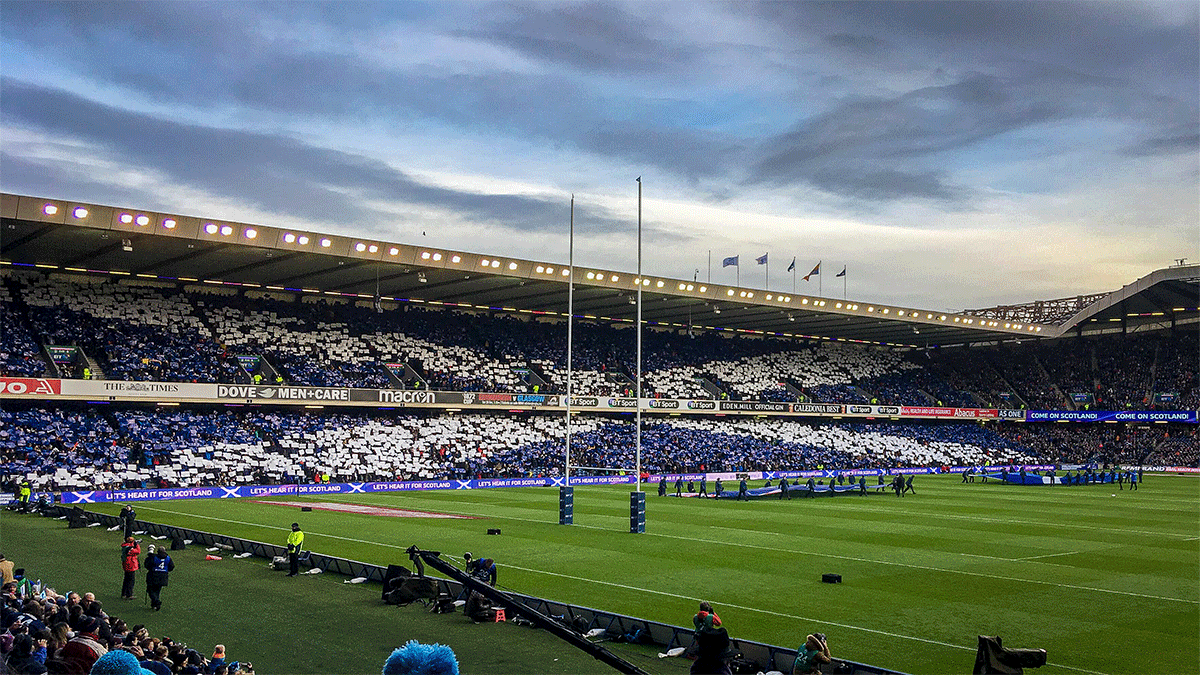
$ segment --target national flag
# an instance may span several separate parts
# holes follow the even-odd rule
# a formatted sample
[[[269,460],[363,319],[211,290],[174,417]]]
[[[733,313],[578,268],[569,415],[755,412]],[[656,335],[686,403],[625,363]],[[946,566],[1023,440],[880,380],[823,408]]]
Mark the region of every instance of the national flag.
[[[796,258],[794,257],[786,271],[791,272],[795,269]]]
[[[808,281],[811,276],[818,275],[820,274],[820,268],[821,262],[818,262],[816,266],[812,270],[811,272],[803,277],[804,281]]]
[[[734,256],[722,259],[722,267],[735,266],[739,266],[739,256]]]
[[[768,259],[768,254],[764,254],[760,257],[756,258],[757,264],[762,265],[766,264]]]
[[[842,277],[846,276],[846,266],[844,266],[843,270],[835,276],[838,277]]]

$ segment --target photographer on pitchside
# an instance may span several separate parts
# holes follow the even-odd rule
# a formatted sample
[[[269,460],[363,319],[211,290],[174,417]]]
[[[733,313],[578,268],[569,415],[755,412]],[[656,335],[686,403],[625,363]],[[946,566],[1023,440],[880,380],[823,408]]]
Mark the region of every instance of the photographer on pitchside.
[[[131,536],[127,536],[121,546],[121,561],[124,574],[121,596],[123,600],[135,600],[134,590],[136,577],[136,573],[139,569],[139,556],[141,552],[140,542]]]
[[[694,643],[696,658],[690,669],[690,675],[731,675],[731,670],[728,653],[730,644],[729,636],[720,619],[709,602],[701,600],[698,611],[693,618],[695,629]]]
[[[793,665],[792,675],[804,675],[816,673],[821,673],[820,668],[822,664],[830,663],[832,660],[824,633],[815,633],[807,636],[805,644],[798,649],[796,658]]]

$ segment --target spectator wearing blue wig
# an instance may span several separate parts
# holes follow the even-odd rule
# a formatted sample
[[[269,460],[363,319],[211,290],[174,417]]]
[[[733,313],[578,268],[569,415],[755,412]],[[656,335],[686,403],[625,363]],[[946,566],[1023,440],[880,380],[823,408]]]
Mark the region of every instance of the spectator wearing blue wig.
[[[118,650],[106,653],[97,660],[89,671],[90,675],[154,675],[141,667],[137,658],[130,652]]]
[[[459,669],[455,654],[450,647],[439,644],[423,644],[411,639],[406,645],[393,651],[385,663],[382,671],[383,675],[459,675]]]

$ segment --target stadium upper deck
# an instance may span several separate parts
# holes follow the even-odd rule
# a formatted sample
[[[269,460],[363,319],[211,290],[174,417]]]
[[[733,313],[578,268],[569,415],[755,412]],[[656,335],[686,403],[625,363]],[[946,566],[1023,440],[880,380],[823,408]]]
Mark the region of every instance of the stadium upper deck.
[[[0,258],[4,263],[32,265],[48,269],[116,271],[133,276],[325,294],[334,296],[566,316],[569,272],[561,263],[515,259],[503,255],[462,252],[189,216],[3,193],[0,197]],[[1131,331],[1143,326],[1198,321],[1200,265],[1163,269],[1090,306],[1064,325],[1032,324],[974,313],[955,313],[657,277],[638,278],[629,272],[576,267],[574,313],[576,317],[632,323],[635,313],[633,299],[641,281],[644,318],[650,326],[714,330],[914,348],[1046,338],[1113,327]]]

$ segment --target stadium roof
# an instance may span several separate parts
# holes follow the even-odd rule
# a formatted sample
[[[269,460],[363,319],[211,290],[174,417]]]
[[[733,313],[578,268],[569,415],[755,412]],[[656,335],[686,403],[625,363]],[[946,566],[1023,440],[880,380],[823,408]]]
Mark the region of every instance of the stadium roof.
[[[9,194],[0,194],[0,262],[70,272],[104,272],[139,278],[217,284],[365,299],[397,300],[463,308],[565,316],[568,308],[568,272],[562,263],[519,259],[497,254],[481,254],[166,213]],[[914,347],[1057,337],[1082,321],[1107,321],[1113,312],[1178,312],[1180,307],[1195,318],[1197,266],[1161,270],[1165,278],[1064,325],[1032,324],[1020,320],[963,313],[958,314],[849,299],[823,297],[652,276],[642,279],[643,317],[651,326],[685,329],[690,325],[702,329]],[[573,312],[581,318],[630,322],[636,319],[637,276],[627,271],[576,267]],[[1191,270],[1190,280],[1172,272],[1177,269]]]

